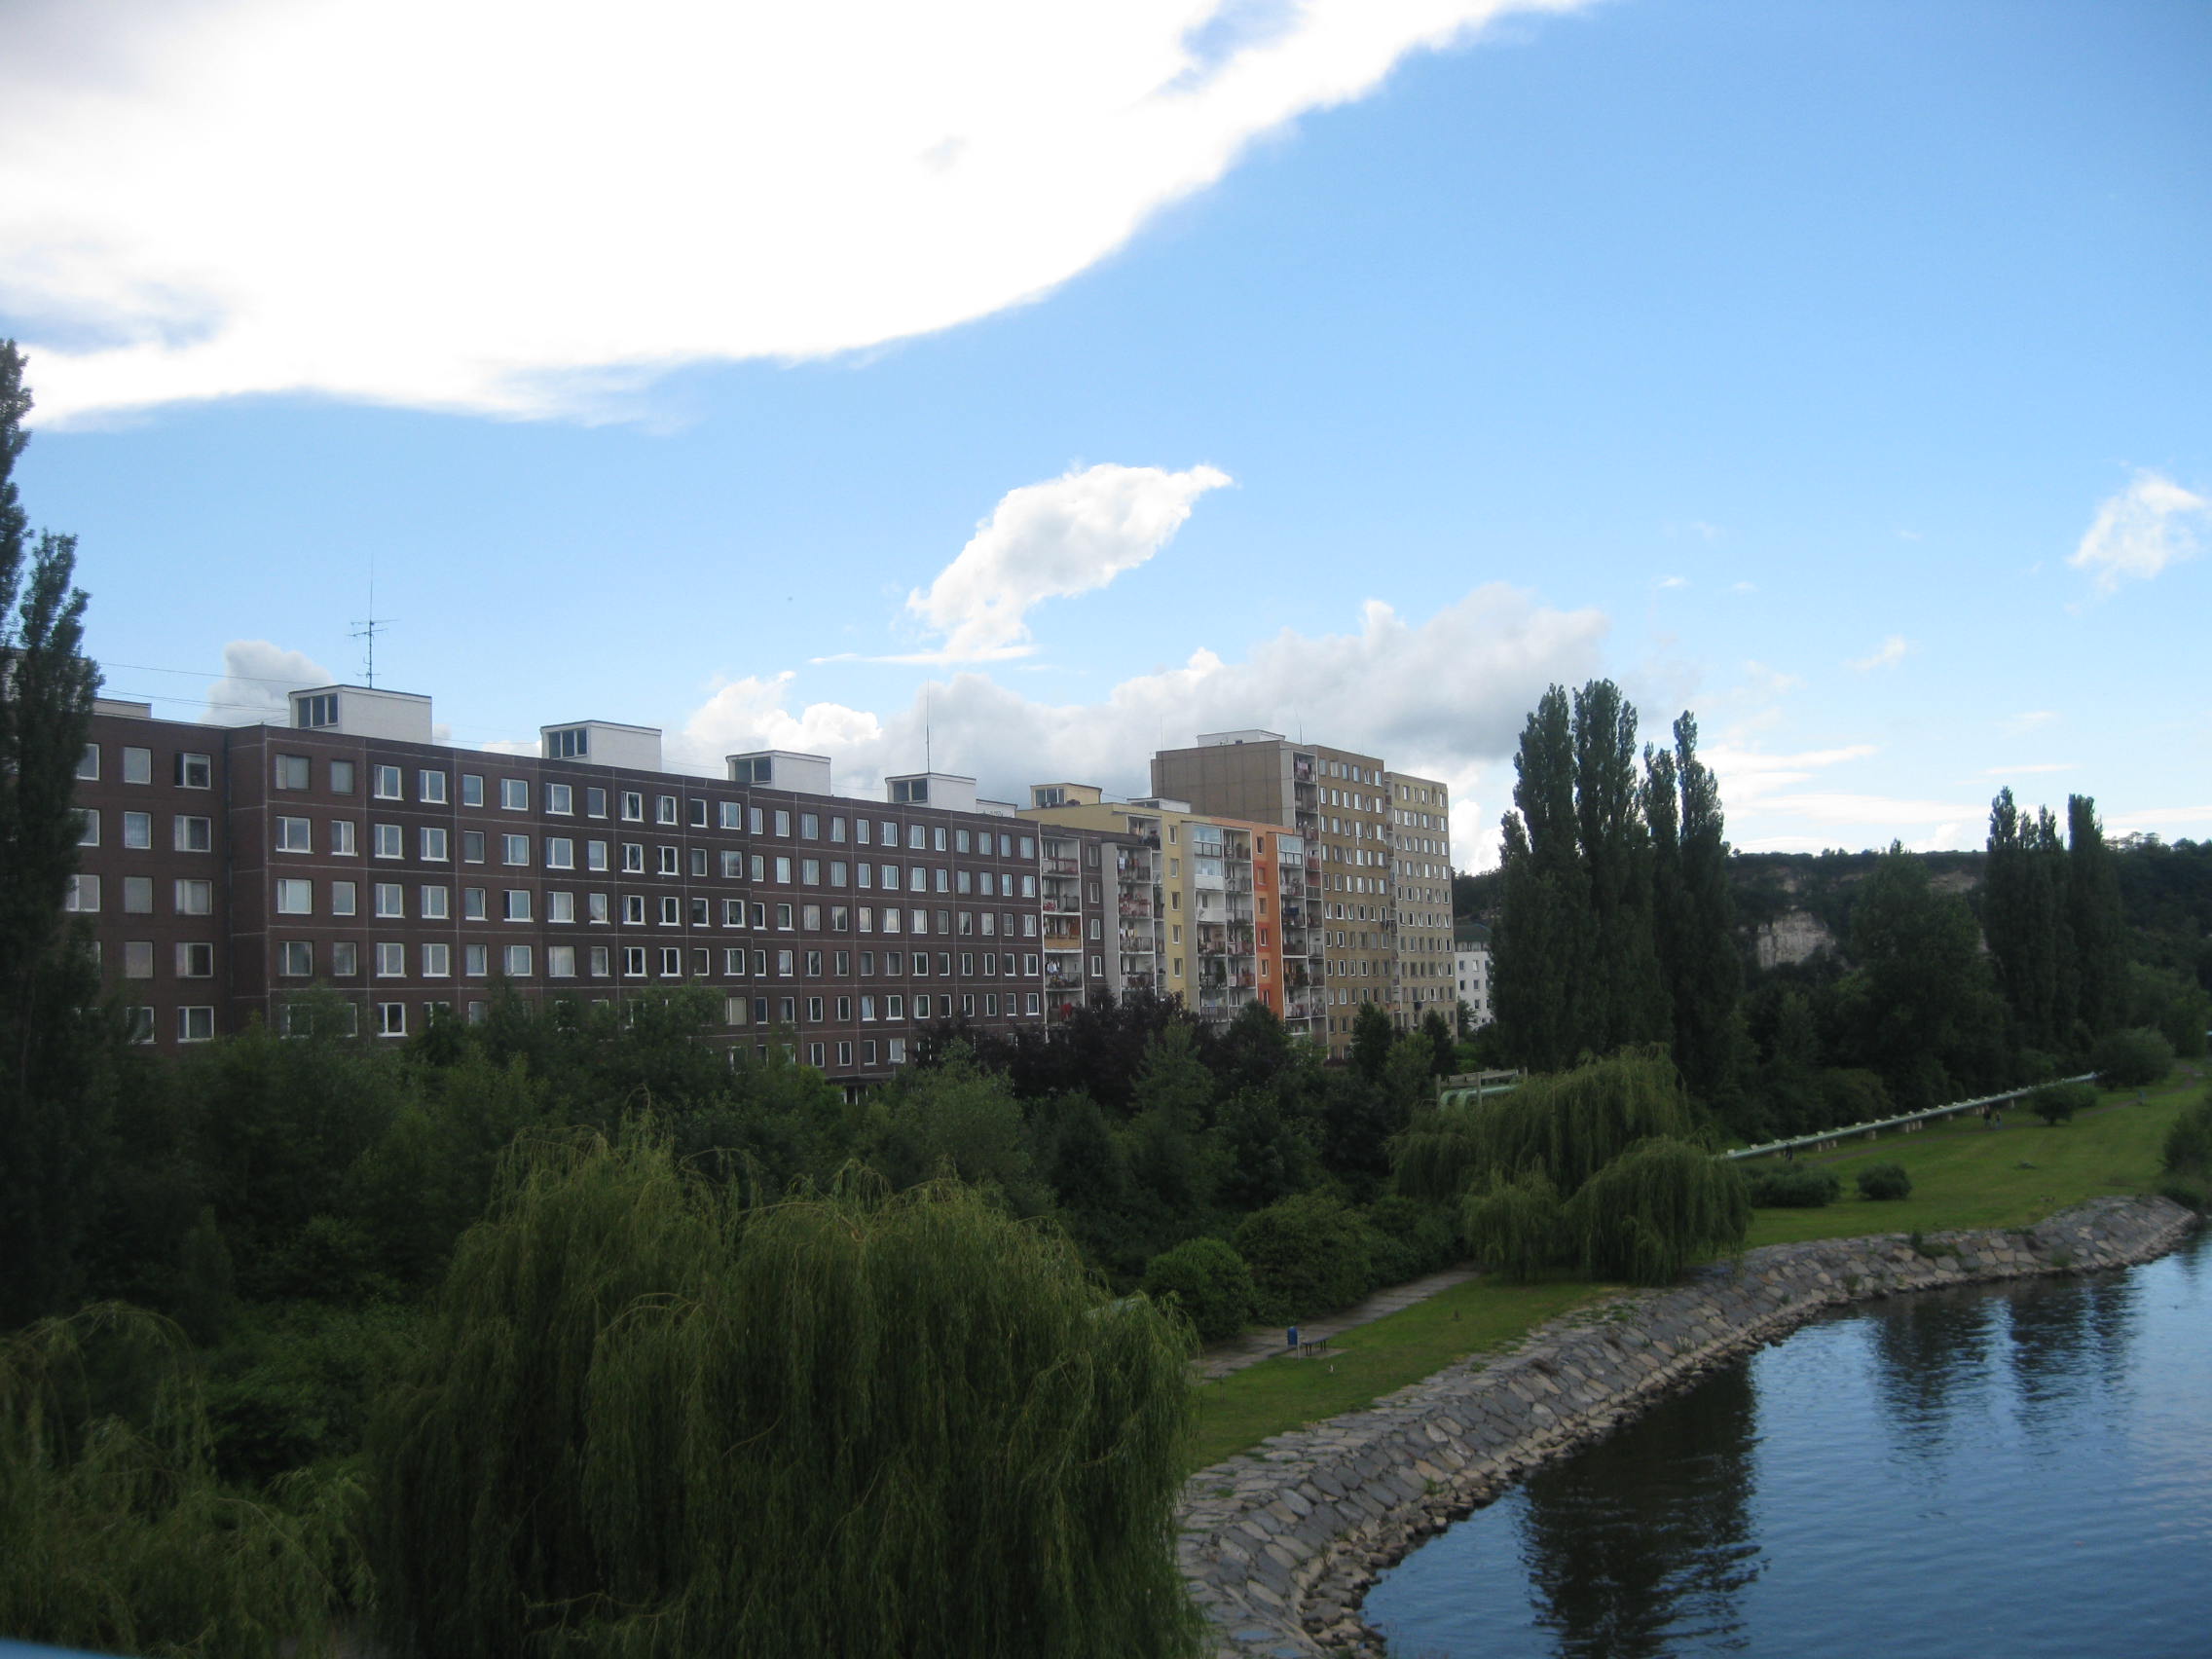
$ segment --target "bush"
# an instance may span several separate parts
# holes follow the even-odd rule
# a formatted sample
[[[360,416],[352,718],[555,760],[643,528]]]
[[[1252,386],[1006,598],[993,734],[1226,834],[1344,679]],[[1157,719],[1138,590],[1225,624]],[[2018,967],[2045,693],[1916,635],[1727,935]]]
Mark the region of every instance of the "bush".
[[[1321,1314],[1357,1301],[1373,1284],[1370,1235],[1358,1215],[1337,1198],[1315,1192],[1287,1198],[1247,1217],[1235,1232],[1235,1247],[1251,1268],[1262,1318],[1282,1321]]]
[[[1393,1194],[1378,1199],[1363,1211],[1370,1237],[1372,1275],[1376,1285],[1394,1285],[1447,1269],[1460,1258],[1458,1232],[1449,1209]]]
[[[1826,1206],[1841,1195],[1841,1181],[1832,1171],[1787,1164],[1766,1166],[1747,1173],[1751,1203],[1755,1207],[1818,1208]]]
[[[2212,1177],[2212,1094],[2204,1100],[2184,1110],[2171,1126],[2163,1146],[2163,1167],[2171,1174],[2203,1178]]]
[[[2160,1195],[2201,1215],[2212,1209],[2212,1196],[2202,1184],[2189,1180],[2169,1179],[2158,1188]]]
[[[2088,1109],[2096,1103],[2097,1093],[2092,1086],[2081,1083],[2058,1083],[2047,1085],[2034,1091],[2027,1099],[2027,1105],[2050,1126],[2069,1120],[2078,1112]]]
[[[2109,1084],[2116,1087],[2143,1088],[2162,1081],[2169,1074],[2175,1057],[2172,1044],[2158,1031],[2140,1027],[2110,1032],[2096,1044],[2091,1055],[2092,1068]]]
[[[1912,1179],[1901,1165],[1891,1162],[1868,1165],[1857,1174],[1857,1186],[1862,1198],[1874,1200],[1891,1200],[1904,1198],[1912,1190]]]
[[[1191,1320],[1202,1342],[1219,1342],[1237,1335],[1256,1315],[1256,1296],[1250,1268],[1232,1246],[1217,1237],[1194,1238],[1151,1258],[1141,1289],[1155,1300],[1174,1303]]]

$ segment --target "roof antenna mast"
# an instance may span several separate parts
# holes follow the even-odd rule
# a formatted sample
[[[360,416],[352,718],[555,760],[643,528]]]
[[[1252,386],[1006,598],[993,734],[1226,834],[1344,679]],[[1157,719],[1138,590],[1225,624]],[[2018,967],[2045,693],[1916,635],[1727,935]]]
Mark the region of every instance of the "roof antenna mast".
[[[350,637],[365,641],[365,674],[367,685],[372,690],[375,686],[374,647],[377,631],[397,619],[381,618],[376,615],[375,591],[375,555],[371,553],[369,571],[369,617],[355,622]]]

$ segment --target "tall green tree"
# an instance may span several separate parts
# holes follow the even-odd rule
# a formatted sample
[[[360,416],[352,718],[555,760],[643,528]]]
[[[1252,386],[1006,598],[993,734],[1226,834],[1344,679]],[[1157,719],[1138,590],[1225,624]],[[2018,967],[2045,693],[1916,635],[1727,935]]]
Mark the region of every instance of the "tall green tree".
[[[2012,1014],[2018,1043],[2053,1055],[2071,1049],[2076,1009],[2078,974],[2068,902],[2068,871],[2063,843],[2053,817],[2046,808],[2031,817],[2017,806],[2009,786],[1992,802],[1983,886],[1983,926],[1999,986]]]
[[[1859,1031],[1858,1051],[1876,1066],[1899,1105],[1909,1110],[1940,1103],[2004,1082],[2003,1008],[1983,957],[1975,920],[1962,898],[1933,889],[1924,862],[1895,842],[1858,891],[1851,914],[1849,949],[1859,966],[1840,993]]]
[[[2124,1015],[2126,962],[2124,932],[2118,877],[2091,796],[2068,796],[2068,913],[2079,975],[2078,1014],[2092,1039],[2118,1027]]]
[[[64,892],[78,866],[74,777],[87,740],[97,674],[81,652],[86,596],[73,586],[75,538],[43,532],[33,541],[12,471],[28,438],[22,424],[33,403],[22,378],[23,359],[13,341],[0,341],[0,1327],[71,1307],[82,1282],[80,1248],[93,1209],[92,1190],[103,1130],[99,1077],[107,1042],[97,1007],[101,985],[85,936],[64,924]]]
[[[1698,757],[1695,715],[1685,710],[1673,724],[1674,751],[1646,751],[1644,808],[1652,843],[1654,938],[1660,971],[1671,1000],[1674,1055],[1692,1095],[1728,1114],[1740,1094],[1745,1056],[1739,1010],[1743,968],[1736,944],[1724,818],[1716,779]]]
[[[1613,682],[1602,680],[1587,683],[1574,697],[1576,824],[1588,880],[1591,992],[1587,1003],[1585,1046],[1600,1052],[1667,1036],[1671,1017],[1654,942],[1651,850],[1638,768],[1638,714]]]

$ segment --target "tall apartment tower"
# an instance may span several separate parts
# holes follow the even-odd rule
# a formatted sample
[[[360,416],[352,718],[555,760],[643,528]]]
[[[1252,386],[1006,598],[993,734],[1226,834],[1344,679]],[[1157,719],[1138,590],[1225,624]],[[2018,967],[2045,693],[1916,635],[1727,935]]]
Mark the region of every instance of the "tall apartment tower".
[[[1394,969],[1393,1021],[1402,1029],[1415,1028],[1429,1012],[1438,1013],[1454,1025],[1456,995],[1452,907],[1448,788],[1440,781],[1395,772],[1386,774],[1389,830],[1393,859],[1393,908],[1397,957]]]
[[[1393,1010],[1398,954],[1393,933],[1393,855],[1388,776],[1382,758],[1328,746],[1301,743],[1265,729],[1200,734],[1195,746],[1156,753],[1151,767],[1154,794],[1187,800],[1198,813],[1287,829],[1302,838],[1307,857],[1301,898],[1314,954],[1312,978],[1319,999],[1317,1037],[1337,1058],[1346,1054],[1353,1021],[1363,1003]]]

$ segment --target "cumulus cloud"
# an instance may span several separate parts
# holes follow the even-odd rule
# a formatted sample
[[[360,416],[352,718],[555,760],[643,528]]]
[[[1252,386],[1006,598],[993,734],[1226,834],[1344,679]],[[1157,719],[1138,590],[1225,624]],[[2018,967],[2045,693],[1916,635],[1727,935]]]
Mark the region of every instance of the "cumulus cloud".
[[[911,593],[906,608],[929,628],[944,636],[941,648],[893,660],[937,664],[1018,657],[1032,650],[1026,611],[1045,599],[1076,595],[1105,586],[1119,574],[1147,561],[1173,537],[1200,495],[1233,482],[1227,474],[1203,464],[1176,473],[1154,467],[1102,464],[1011,491],[928,589]]]
[[[2099,594],[2111,594],[2126,579],[2150,580],[2171,565],[2195,556],[2198,550],[2196,531],[2212,514],[2212,501],[2153,471],[2143,470],[2121,491],[2105,499],[2068,563],[2090,573]]]
[[[1285,630],[1235,662],[1200,648],[1181,666],[1122,681],[1098,703],[1056,704],[1035,701],[974,671],[930,683],[903,708],[881,713],[797,698],[793,673],[735,680],[720,685],[667,743],[671,762],[719,773],[720,756],[760,747],[829,754],[839,793],[878,794],[883,777],[922,766],[925,719],[939,769],[976,776],[985,796],[1025,800],[1030,782],[1086,781],[1125,796],[1150,793],[1148,758],[1157,748],[1186,745],[1200,731],[1258,727],[1383,756],[1394,768],[1442,780],[1452,791],[1455,856],[1464,867],[1495,862],[1496,818],[1510,788],[1510,767],[1494,787],[1490,776],[1512,753],[1529,711],[1552,682],[1576,683],[1597,673],[1607,619],[1593,609],[1563,611],[1540,607],[1524,591],[1489,583],[1422,622],[1409,621],[1381,601],[1366,603],[1356,631],[1313,637]]]
[[[956,0],[926,6],[868,0],[781,6],[642,0],[613,12],[576,0],[190,0],[161,8],[107,0],[17,0],[0,67],[0,300],[36,354],[43,420],[246,393],[295,392],[520,417],[622,413],[655,375],[685,361],[803,358],[920,336],[1041,296],[1126,242],[1158,209],[1218,181],[1254,141],[1314,111],[1366,96],[1410,54],[1452,48],[1503,15],[1577,10],[1590,0],[1329,0],[1255,8],[1231,0],[1135,0],[1078,7]]]
[[[1867,657],[1847,660],[1847,666],[1861,673],[1894,666],[1902,661],[1910,649],[1908,642],[1900,635],[1891,635]]]
[[[208,689],[202,722],[224,725],[290,722],[289,692],[333,683],[337,677],[307,654],[261,640],[239,640],[228,643],[223,649],[224,673]]]

